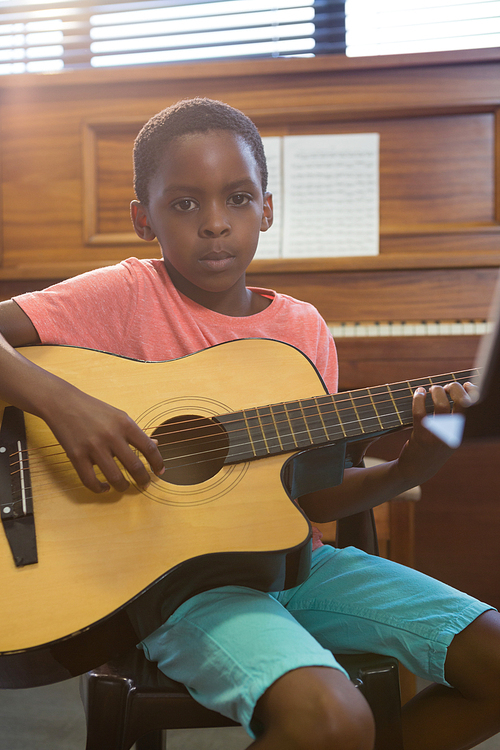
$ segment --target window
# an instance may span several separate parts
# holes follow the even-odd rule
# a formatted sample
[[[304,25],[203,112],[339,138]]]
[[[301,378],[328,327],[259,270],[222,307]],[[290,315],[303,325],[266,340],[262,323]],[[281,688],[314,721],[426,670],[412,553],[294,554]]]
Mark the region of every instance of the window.
[[[380,55],[467,49],[475,49],[500,46],[500,2],[492,0],[394,0],[345,0],[347,56]]]
[[[19,21],[18,14],[6,14],[7,18],[2,18],[0,25],[0,73],[41,72],[59,70],[63,67],[62,57],[64,53],[63,40],[63,24],[62,19],[52,19],[46,20],[41,17]]]
[[[331,0],[199,0],[195,3],[184,0],[138,0],[131,2],[109,0],[101,5],[91,5],[88,0],[30,1],[16,5],[0,0],[0,73],[43,72],[67,68],[116,66],[241,57],[268,57],[324,54],[345,51],[345,26],[344,3]]]
[[[480,48],[500,46],[500,0],[304,0],[132,0],[105,0],[99,5],[96,0],[27,0],[14,4],[8,0],[0,0],[0,74],[56,71],[65,68],[102,67],[234,58],[293,56],[310,56],[339,53],[356,56]]]

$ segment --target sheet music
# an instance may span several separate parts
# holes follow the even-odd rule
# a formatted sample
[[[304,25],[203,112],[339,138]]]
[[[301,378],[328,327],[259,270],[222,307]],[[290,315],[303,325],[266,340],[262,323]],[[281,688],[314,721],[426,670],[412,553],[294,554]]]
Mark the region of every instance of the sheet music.
[[[378,255],[379,213],[378,148],[379,136],[375,133],[363,134],[300,136],[286,137],[284,144],[284,218],[283,257],[329,257],[371,255]]]
[[[274,226],[260,237],[257,258],[270,258],[329,257],[375,255],[379,253],[379,133],[362,133],[361,134],[284,136],[263,139],[269,168],[269,190],[273,193],[275,213]]]

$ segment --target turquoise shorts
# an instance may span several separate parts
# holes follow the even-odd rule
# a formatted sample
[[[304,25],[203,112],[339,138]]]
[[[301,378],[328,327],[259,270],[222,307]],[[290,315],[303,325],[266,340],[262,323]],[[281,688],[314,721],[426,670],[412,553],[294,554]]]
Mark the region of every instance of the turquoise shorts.
[[[271,684],[288,671],[304,666],[329,666],[345,673],[329,650],[339,653],[375,652],[396,657],[415,674],[429,680],[445,684],[444,667],[447,649],[454,636],[491,607],[423,574],[379,557],[368,555],[354,548],[339,549],[324,545],[314,552],[312,569],[308,580],[296,588],[275,594],[268,594],[244,587],[228,586],[204,592],[183,603],[164,624],[142,643],[145,653],[170,678],[182,682],[199,702],[241,723],[251,736],[255,736],[252,718],[257,701]]]

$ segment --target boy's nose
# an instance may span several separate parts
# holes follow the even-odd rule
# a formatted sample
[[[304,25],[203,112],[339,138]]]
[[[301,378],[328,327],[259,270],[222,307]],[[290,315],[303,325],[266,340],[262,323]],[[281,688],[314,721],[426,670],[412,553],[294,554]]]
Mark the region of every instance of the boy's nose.
[[[216,210],[212,210],[204,213],[199,229],[200,235],[204,237],[210,237],[210,238],[222,236],[230,233],[231,229],[228,219],[224,211]]]

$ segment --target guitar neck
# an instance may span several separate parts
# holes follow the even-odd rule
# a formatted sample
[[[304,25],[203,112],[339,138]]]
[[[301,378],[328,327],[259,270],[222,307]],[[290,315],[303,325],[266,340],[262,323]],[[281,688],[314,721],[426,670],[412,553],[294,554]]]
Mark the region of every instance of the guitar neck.
[[[421,385],[427,390],[433,385],[442,385],[454,381],[463,384],[478,377],[478,369],[473,369],[459,372],[440,375],[323,396],[247,409],[236,413],[218,416],[217,421],[224,425],[229,436],[229,450],[226,463],[235,463],[340,441],[354,442],[392,432],[412,425],[412,403],[414,391]],[[433,411],[432,398],[428,392],[426,399],[426,409],[429,414]]]

